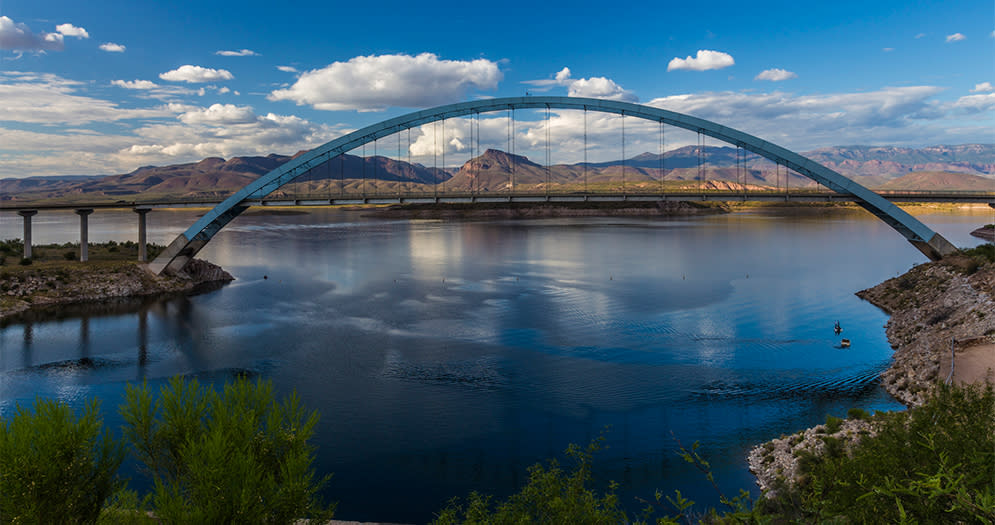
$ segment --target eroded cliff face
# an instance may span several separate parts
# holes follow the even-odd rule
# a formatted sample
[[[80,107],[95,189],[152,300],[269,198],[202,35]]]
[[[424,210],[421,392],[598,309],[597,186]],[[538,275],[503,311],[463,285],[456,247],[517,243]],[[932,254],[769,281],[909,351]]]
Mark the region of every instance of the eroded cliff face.
[[[881,308],[892,317],[885,326],[889,341],[895,350],[891,367],[882,374],[882,383],[892,396],[909,406],[916,406],[923,403],[938,380],[946,380],[940,373],[942,361],[951,361],[951,346],[956,351],[984,344],[995,344],[995,263],[982,264],[968,256],[956,255],[939,262],[920,265],[897,277],[856,294]],[[875,432],[873,425],[863,420],[846,420],[830,431],[825,424],[802,430],[792,435],[775,439],[755,447],[748,456],[749,468],[757,478],[758,485],[765,491],[775,490],[780,483],[793,484],[799,477],[799,458],[807,453],[818,454],[824,449],[825,437],[835,438],[850,446]]]
[[[889,341],[895,350],[892,365],[882,376],[884,386],[895,398],[910,406],[922,404],[936,380],[945,378],[939,377],[941,360],[951,360],[951,346],[955,350],[979,344],[995,342],[995,264],[980,265],[975,259],[958,255],[937,262],[918,266],[903,275],[857,293],[862,298],[878,306],[891,316],[886,326]]]
[[[102,301],[110,299],[190,292],[209,283],[222,283],[232,281],[233,277],[217,265],[205,261],[194,259],[188,266],[184,276],[156,276],[145,269],[143,265],[127,262],[76,265],[71,269],[36,267],[13,267],[0,270],[0,320],[19,314],[31,308]]]

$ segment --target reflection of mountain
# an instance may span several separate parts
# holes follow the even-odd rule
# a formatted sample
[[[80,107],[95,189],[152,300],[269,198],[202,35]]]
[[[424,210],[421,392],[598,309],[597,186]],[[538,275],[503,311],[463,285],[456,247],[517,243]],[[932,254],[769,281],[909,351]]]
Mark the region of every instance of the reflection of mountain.
[[[740,160],[736,148],[685,146],[660,154],[644,153],[623,161],[543,166],[521,156],[490,149],[453,171],[379,156],[365,157],[346,155],[302,175],[294,187],[281,189],[278,194],[329,194],[341,191],[430,191],[438,184],[447,190],[506,191],[512,187],[525,189],[556,185],[591,185],[595,188],[617,186],[622,180],[636,188],[669,181],[670,187],[695,184],[703,177],[712,187],[759,186],[784,186],[785,170],[756,155],[747,154]],[[37,177],[0,180],[0,200],[27,201],[49,199],[68,201],[223,197],[294,158],[273,154],[263,157],[208,158],[196,163],[156,167],[142,167],[127,175]],[[991,189],[995,182],[995,144],[908,148],[855,146],[819,149],[805,155],[867,186],[897,189]],[[814,186],[809,179],[792,174],[787,182],[791,187]]]

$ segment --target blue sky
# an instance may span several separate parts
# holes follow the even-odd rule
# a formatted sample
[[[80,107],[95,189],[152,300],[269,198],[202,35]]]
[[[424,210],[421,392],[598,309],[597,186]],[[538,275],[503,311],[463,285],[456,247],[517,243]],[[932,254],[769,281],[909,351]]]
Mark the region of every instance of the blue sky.
[[[442,103],[493,96],[521,96],[526,92],[601,97],[640,102],[710,119],[799,151],[838,145],[926,145],[995,142],[995,4],[990,0],[950,2],[722,2],[551,3],[271,2],[0,0],[0,177],[64,174],[126,173],[140,166],[194,161],[209,156],[291,154],[379,120]],[[515,132],[520,153],[534,153],[547,130],[558,147],[554,161],[576,161],[582,153],[582,115],[558,111],[548,123],[537,114],[518,114]],[[410,150],[415,160],[426,162],[444,149],[450,159],[466,159],[471,152],[467,123],[453,122],[441,141],[430,129],[414,130]],[[618,117],[591,116],[589,159],[618,158]],[[652,124],[627,123],[626,155],[659,148]],[[481,123],[481,147],[505,147],[506,116],[495,114]],[[667,131],[667,149],[696,142],[693,135]]]

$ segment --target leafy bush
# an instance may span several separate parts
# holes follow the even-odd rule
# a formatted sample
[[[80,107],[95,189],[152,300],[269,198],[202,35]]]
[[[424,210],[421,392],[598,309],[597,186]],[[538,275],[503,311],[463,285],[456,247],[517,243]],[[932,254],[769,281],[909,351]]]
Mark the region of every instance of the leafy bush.
[[[271,383],[241,379],[226,385],[221,393],[192,381],[174,378],[155,397],[146,384],[139,387],[128,386],[121,412],[125,421],[124,434],[140,461],[153,477],[154,487],[151,497],[157,518],[169,523],[291,523],[300,518],[329,518],[333,509],[323,507],[315,494],[329,478],[316,479],[312,468],[313,448],[307,444],[318,418],[317,413],[305,411],[295,394],[279,403],[275,400]]]
[[[86,406],[81,417],[77,418],[66,404],[56,401],[37,399],[32,412],[18,405],[12,419],[0,422],[0,523],[95,523],[107,498],[121,485],[115,474],[124,456],[124,448],[106,433],[101,434],[102,423],[97,416],[97,401],[92,401]]]
[[[19,262],[20,265],[25,266],[31,265],[33,261],[32,260],[31,258],[21,258]]]
[[[866,420],[870,418],[870,414],[866,411],[860,408],[855,407],[848,410],[847,415],[847,419],[862,420]]]
[[[74,251],[67,251],[63,253],[63,258],[68,261],[73,261],[76,257],[76,252]]]
[[[560,523],[565,524],[614,524],[627,522],[625,512],[620,508],[617,496],[614,492],[616,486],[613,482],[602,496],[587,487],[591,477],[591,457],[600,446],[600,440],[595,440],[584,450],[574,444],[569,445],[566,453],[575,463],[573,471],[565,472],[554,459],[545,467],[541,464],[536,464],[529,468],[529,481],[522,490],[505,501],[493,505],[492,497],[473,492],[462,503],[459,498],[452,500],[439,514],[433,524],[444,525],[463,523],[478,524]]]
[[[827,454],[806,459],[801,465],[804,481],[792,490],[782,491],[773,507],[788,508],[786,501],[791,501],[797,513],[790,518],[802,521],[823,521],[829,518],[851,523],[994,523],[995,519],[995,397],[991,386],[951,386],[938,383],[935,393],[925,405],[902,412],[875,415],[878,435],[861,441],[846,454],[827,443]]]
[[[989,262],[995,262],[995,244],[989,243],[984,244],[968,249],[961,249],[962,253],[971,257],[983,264]]]

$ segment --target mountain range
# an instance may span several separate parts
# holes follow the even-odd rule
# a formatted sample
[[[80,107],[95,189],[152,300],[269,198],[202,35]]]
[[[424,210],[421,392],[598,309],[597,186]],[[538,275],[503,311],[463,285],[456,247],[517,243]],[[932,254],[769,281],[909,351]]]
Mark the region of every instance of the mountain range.
[[[556,185],[600,189],[621,186],[650,189],[662,183],[672,187],[707,185],[711,187],[806,187],[816,185],[810,179],[791,173],[754,154],[740,155],[736,148],[685,146],[660,154],[644,153],[628,159],[601,163],[541,165],[522,156],[491,149],[457,167],[434,168],[380,156],[366,157],[343,155],[302,175],[295,186],[281,188],[277,194],[330,194],[355,191],[431,191],[437,187],[449,191],[497,191],[537,189]],[[52,200],[75,202],[106,200],[148,200],[190,198],[214,199],[224,197],[297,156],[271,154],[263,157],[207,158],[196,163],[141,167],[128,174],[104,176],[59,176],[0,179],[0,201],[26,202]],[[865,185],[880,189],[925,190],[950,189],[995,191],[995,143],[917,148],[855,146],[824,148],[803,154]]]

